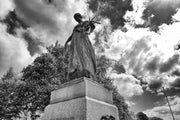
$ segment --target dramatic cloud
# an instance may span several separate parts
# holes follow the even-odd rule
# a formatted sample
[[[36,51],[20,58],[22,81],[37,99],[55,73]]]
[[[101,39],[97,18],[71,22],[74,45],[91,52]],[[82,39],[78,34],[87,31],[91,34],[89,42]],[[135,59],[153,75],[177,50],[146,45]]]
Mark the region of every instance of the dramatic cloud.
[[[39,41],[37,37],[32,35],[30,31],[27,30],[27,31],[22,34],[22,36],[27,43],[28,43],[28,47],[27,48],[31,56],[33,56],[37,53],[40,53],[38,54],[42,53],[42,48],[41,50],[42,46],[42,42],[40,42],[40,39]]]
[[[16,32],[17,29],[27,29],[28,27],[23,21],[18,18],[15,12],[16,11],[12,11],[8,13],[5,18],[0,21],[5,24],[6,24],[7,28],[7,32],[10,34],[14,35],[18,34]]]
[[[176,70],[172,72],[172,76],[180,76],[180,70],[178,69],[176,69]]]
[[[118,74],[125,73],[126,71],[124,67],[121,63],[117,62],[116,62],[113,67],[113,70]]]
[[[16,6],[16,11],[19,16],[30,26],[34,26],[33,27],[37,25],[41,27],[44,27],[44,29],[47,29],[53,32],[54,32],[58,31],[59,27],[58,29],[57,18],[58,18],[56,9],[52,6],[44,4],[42,1],[38,0],[30,0],[26,1],[22,0],[15,0],[14,2]]]
[[[10,35],[18,36],[26,41],[28,45],[28,49],[31,55],[32,56],[36,54],[37,53],[42,53],[41,49],[42,45],[42,42],[39,41],[41,41],[37,35],[33,35],[32,30],[33,29],[29,29],[31,28],[25,24],[22,20],[18,18],[15,12],[16,11],[13,11],[9,12],[7,16],[0,22],[5,23],[3,24],[7,26],[7,30],[6,28],[7,33],[12,34]]]
[[[76,24],[73,18],[74,13],[79,12],[83,14],[87,13],[86,12],[86,6],[85,2],[81,1],[71,0],[63,1],[65,0],[58,1],[60,0],[54,0],[50,2],[45,0],[30,0],[26,1],[22,0],[14,0],[15,6],[16,4],[16,9],[15,9],[18,16],[28,25],[34,30],[38,37],[39,36],[40,36],[44,43],[48,45],[53,43],[57,40],[58,40],[63,44],[71,34],[74,26]]]
[[[168,120],[172,119],[172,117],[167,103],[161,106],[153,107],[155,108],[144,111],[149,117],[158,117],[156,116],[163,118],[164,120]],[[171,107],[174,114],[175,118],[176,119],[178,120],[180,117],[180,98],[179,96],[175,96],[169,99],[170,101]]]
[[[148,2],[147,6],[143,13],[144,13],[143,18],[147,21],[149,21],[151,25],[155,25],[158,26],[164,23],[169,24],[170,24],[172,20],[172,16],[176,13],[177,8],[179,8],[180,6],[180,1],[178,0],[150,0],[150,2]]]
[[[150,74],[151,73],[157,72],[156,71],[158,68],[160,58],[157,56],[155,57],[150,61],[148,63],[147,61],[146,68],[149,72],[150,70]]]
[[[163,62],[160,66],[160,71],[161,73],[166,72],[167,72],[172,69],[175,65],[179,63],[179,55],[174,55],[174,56],[164,63]]]
[[[152,79],[148,85],[150,90],[155,90],[156,92],[159,88],[160,90],[163,84],[163,80],[160,76],[160,78],[157,78],[153,80]]]
[[[114,84],[118,89],[121,95],[125,97],[128,100],[132,97],[147,94],[147,92],[152,93],[155,98],[157,94],[151,92],[159,89],[166,83],[165,89],[170,90],[174,89],[178,90],[180,83],[180,57],[179,59],[180,51],[180,9],[178,9],[180,5],[179,0],[111,0],[90,0],[86,1],[80,0],[30,0],[26,1],[22,0],[7,0],[5,1],[0,1],[0,78],[10,67],[14,67],[14,71],[19,71],[28,64],[30,64],[36,56],[44,51],[45,47],[58,41],[63,45],[64,43],[71,34],[76,23],[73,18],[74,13],[79,12],[85,15],[86,19],[95,15],[98,15],[97,19],[101,21],[101,24],[97,25],[95,31],[90,36],[97,55],[104,55],[114,63],[108,71],[109,76],[114,79]],[[167,104],[146,111],[147,113],[165,118],[170,117]],[[171,99],[172,106],[177,118],[179,111],[179,98],[177,96]],[[137,105],[135,101],[127,101],[132,105]]]
[[[171,87],[180,89],[180,78],[176,78],[171,84]]]
[[[44,0],[31,0],[27,1],[19,0],[8,0],[0,3],[0,10],[1,34],[1,38],[0,65],[1,65],[0,70],[0,76],[10,67],[14,67],[18,71],[24,67],[31,62],[32,62],[33,58],[39,54],[45,51],[45,47],[55,43],[58,39],[63,46],[64,43],[71,34],[73,30],[73,27],[77,24],[73,18],[74,13],[79,12],[83,14],[89,16],[86,9],[86,5],[84,1],[80,1],[72,0],[64,1],[54,0],[51,2]],[[9,52],[11,54],[6,56]],[[13,59],[15,61],[9,61]]]
[[[146,27],[148,24],[148,22],[147,22],[142,18],[143,12],[146,8],[146,4],[147,4],[149,0],[139,0],[141,1],[137,0],[134,0],[132,1],[133,11],[127,11],[124,17],[126,21],[130,22],[130,24],[136,27],[138,26],[141,27]]]
[[[126,11],[131,11],[133,10],[132,3],[131,5],[132,1],[133,0],[110,0],[112,1],[106,0],[88,0],[89,8],[93,12],[98,15],[102,16],[101,17],[110,19],[110,21],[112,25],[113,29],[116,29],[120,27],[124,26],[125,22],[126,22],[124,18],[122,17],[125,15]]]
[[[179,60],[179,52],[174,49],[177,43],[179,43],[180,34],[178,34],[179,29],[180,27],[180,23],[176,22],[172,23],[174,24],[168,25],[164,25],[160,26],[160,30],[158,33],[148,30],[150,29],[144,28],[134,28],[130,26],[127,26],[128,30],[126,33],[125,33],[120,30],[116,30],[109,35],[109,39],[106,44],[108,47],[104,50],[104,54],[109,58],[118,61],[123,65],[125,69],[127,74],[135,75],[138,77],[136,78],[141,78],[145,81],[150,84],[149,88],[151,89],[160,88],[163,82],[168,81],[171,79],[167,77],[174,71],[178,68],[180,67]],[[158,77],[159,78],[160,77],[164,80],[160,82],[159,81]]]
[[[176,13],[173,17],[173,21],[176,22],[180,22],[180,8],[179,8]]]
[[[28,50],[27,51],[27,46],[23,39],[15,37],[16,36],[11,35],[6,32],[6,26],[2,24],[0,24],[0,76],[1,76],[10,68],[8,67],[13,67],[16,72],[20,72],[23,67],[29,63],[32,62],[33,58],[34,57],[31,57]]]
[[[128,11],[124,17],[126,21],[129,21],[129,25],[130,24],[137,28],[150,28],[151,32],[152,31],[158,32],[159,28],[160,25],[164,24],[168,24],[168,25],[174,22],[179,22],[180,19],[179,14],[180,12],[177,12],[178,10],[179,7],[180,9],[180,1],[178,0],[143,0],[139,1],[137,0],[133,0],[133,6],[134,10],[131,12],[132,11]],[[176,12],[178,13],[177,15]]]
[[[0,3],[0,19],[4,19],[5,17],[8,13],[10,11],[14,10],[14,5],[12,1],[13,0],[4,0],[6,1],[1,0]]]
[[[142,87],[140,85],[139,80],[138,80],[132,76],[130,75],[124,74],[120,74],[112,73],[111,76],[112,79],[113,77],[114,81],[114,85],[116,85],[120,94],[124,97],[127,98],[131,97],[135,95],[141,95],[143,92]]]

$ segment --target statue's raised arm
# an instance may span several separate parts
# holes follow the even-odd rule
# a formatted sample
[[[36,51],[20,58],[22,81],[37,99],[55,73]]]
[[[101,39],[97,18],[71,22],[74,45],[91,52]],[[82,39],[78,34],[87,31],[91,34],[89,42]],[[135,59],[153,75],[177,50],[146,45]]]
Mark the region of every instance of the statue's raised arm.
[[[90,41],[88,36],[95,28],[95,21],[91,20],[83,21],[83,17],[80,13],[76,13],[74,16],[74,18],[78,23],[79,24],[75,26],[72,34],[66,42],[65,45],[66,48],[67,46],[67,45],[70,41],[69,52],[69,59],[68,72],[68,76],[70,80],[77,78],[84,77],[92,78],[95,79],[96,77],[96,64],[95,53],[92,45]]]

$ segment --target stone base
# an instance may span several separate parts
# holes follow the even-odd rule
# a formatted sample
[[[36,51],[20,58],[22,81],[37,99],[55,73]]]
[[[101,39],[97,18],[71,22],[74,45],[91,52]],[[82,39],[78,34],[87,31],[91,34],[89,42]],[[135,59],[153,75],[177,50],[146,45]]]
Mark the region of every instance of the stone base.
[[[100,120],[101,117],[105,115],[111,115],[116,118],[115,119],[115,120],[119,120],[117,107],[112,104],[112,93],[97,83],[86,78],[80,78],[65,84],[58,90],[57,91],[53,91],[51,95],[51,104],[46,107],[44,115],[41,119],[42,120]]]

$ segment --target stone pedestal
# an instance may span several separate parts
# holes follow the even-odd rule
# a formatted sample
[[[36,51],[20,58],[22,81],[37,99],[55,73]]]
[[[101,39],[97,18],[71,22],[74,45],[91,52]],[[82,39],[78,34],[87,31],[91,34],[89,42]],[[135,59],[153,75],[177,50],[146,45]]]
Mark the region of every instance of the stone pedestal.
[[[112,92],[107,90],[103,86],[92,80],[87,78],[79,78],[81,79],[76,79],[70,82],[63,84],[61,88],[57,90],[52,92],[51,95],[50,105],[49,105],[45,108],[45,112],[41,120],[100,120],[100,118],[104,115],[110,115],[114,116],[116,120],[119,120],[117,107],[112,104],[113,103],[112,96]]]

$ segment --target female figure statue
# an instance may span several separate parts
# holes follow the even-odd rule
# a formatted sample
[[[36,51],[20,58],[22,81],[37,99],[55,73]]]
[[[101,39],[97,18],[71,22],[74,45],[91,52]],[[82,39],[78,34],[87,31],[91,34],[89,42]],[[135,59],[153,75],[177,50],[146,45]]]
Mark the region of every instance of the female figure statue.
[[[65,48],[67,52],[67,46],[69,41],[70,43],[69,49],[68,51],[69,56],[68,75],[69,79],[71,80],[73,79],[82,77],[95,78],[96,74],[96,63],[94,50],[88,36],[95,28],[94,23],[98,23],[92,20],[86,21],[82,21],[83,16],[79,13],[74,14],[74,18],[78,23],[79,24],[75,26],[72,34],[68,39],[65,44]]]

